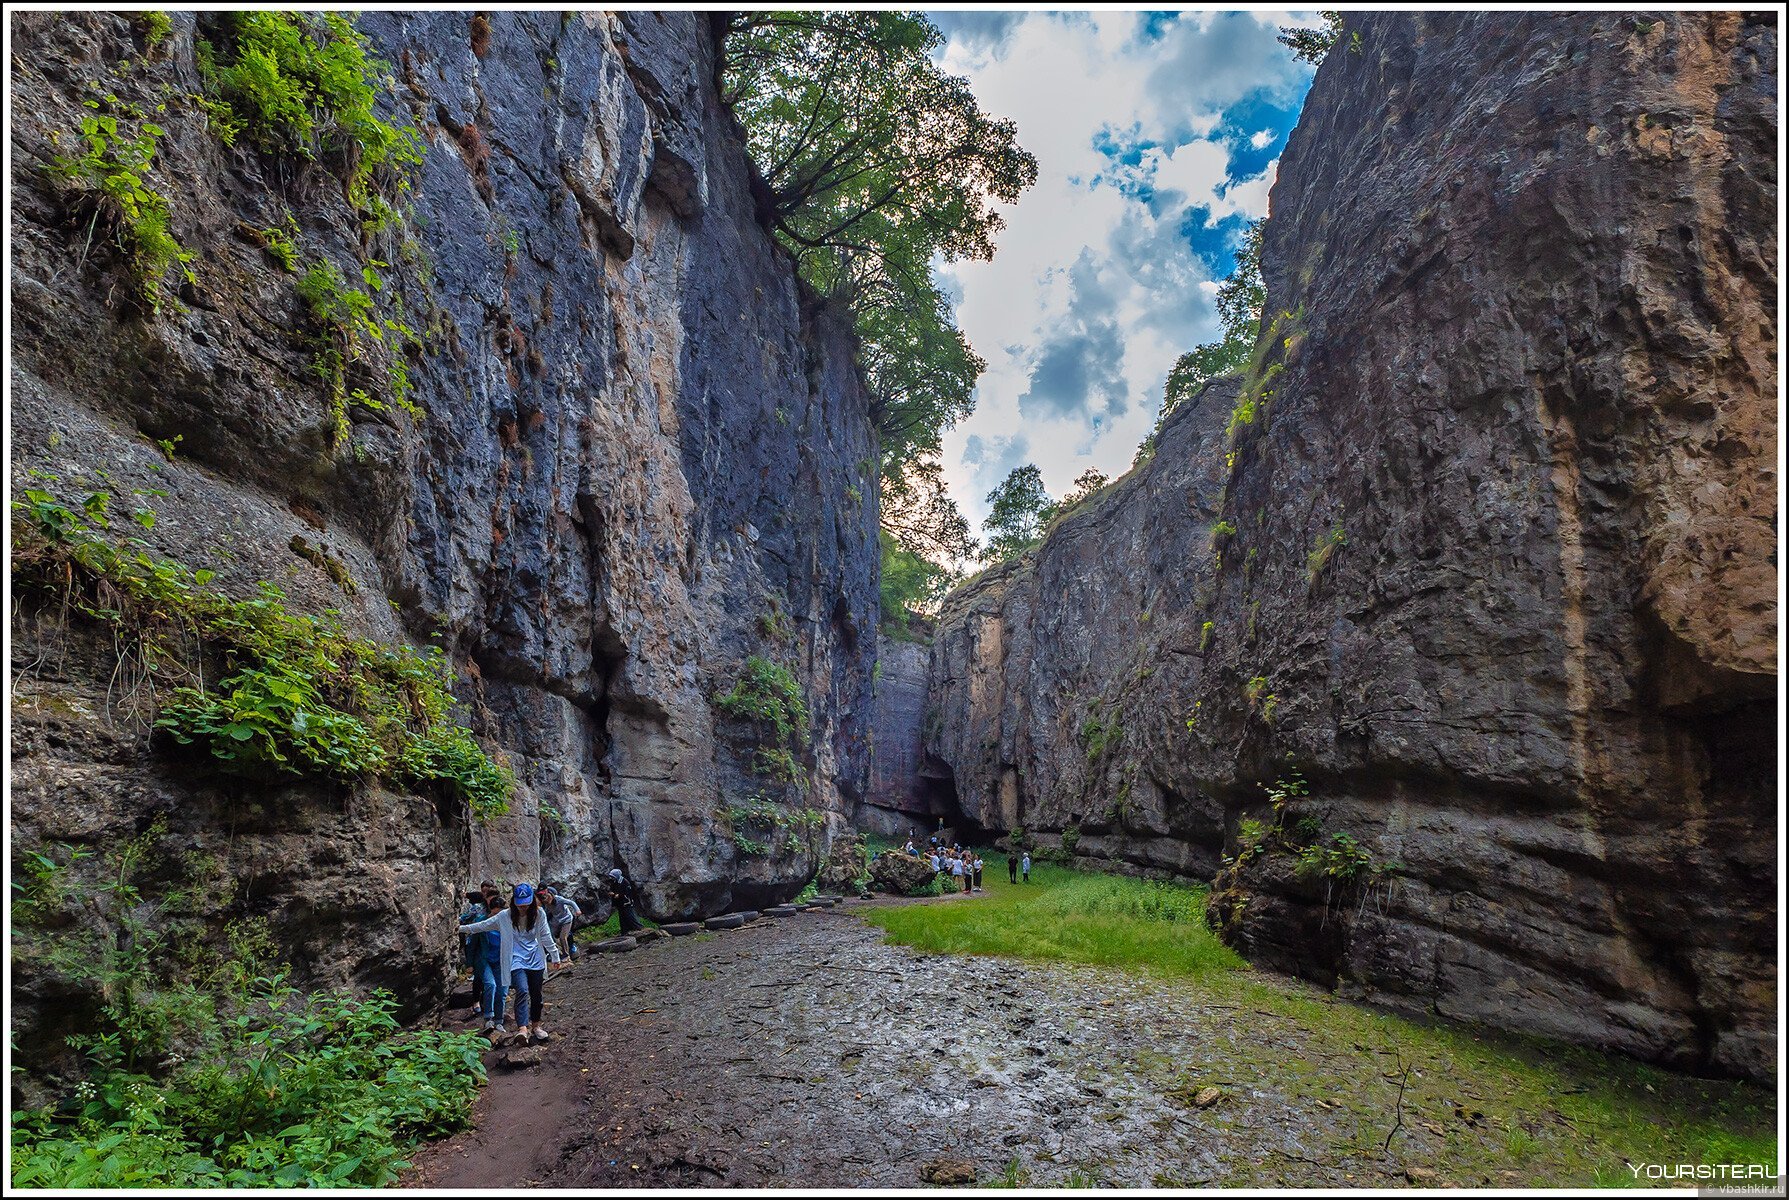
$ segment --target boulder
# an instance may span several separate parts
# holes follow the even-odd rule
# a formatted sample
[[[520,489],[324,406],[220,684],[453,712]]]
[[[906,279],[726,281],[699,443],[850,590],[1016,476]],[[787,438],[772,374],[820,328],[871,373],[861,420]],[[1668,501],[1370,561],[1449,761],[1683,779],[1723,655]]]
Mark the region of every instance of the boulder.
[[[921,1169],[921,1178],[926,1182],[941,1186],[965,1186],[973,1183],[976,1176],[976,1166],[967,1160],[951,1158],[939,1158],[928,1163]]]
[[[870,865],[871,879],[877,889],[895,895],[912,895],[932,881],[933,873],[928,862],[899,851],[889,851],[877,857]]]

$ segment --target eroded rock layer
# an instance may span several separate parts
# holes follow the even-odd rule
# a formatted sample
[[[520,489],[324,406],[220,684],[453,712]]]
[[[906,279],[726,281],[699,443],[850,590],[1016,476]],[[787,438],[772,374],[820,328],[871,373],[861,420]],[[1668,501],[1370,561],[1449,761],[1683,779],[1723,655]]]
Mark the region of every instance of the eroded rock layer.
[[[468,878],[563,879],[596,910],[593,880],[613,864],[629,867],[652,917],[687,917],[789,896],[810,876],[865,785],[876,596],[875,441],[846,323],[808,300],[756,214],[741,133],[716,93],[716,43],[706,14],[365,13],[358,24],[389,68],[380,111],[417,126],[425,147],[396,241],[363,242],[338,156],[309,160],[222,141],[195,98],[205,90],[195,51],[216,15],[179,13],[159,43],[127,14],[24,14],[13,21],[13,467],[66,491],[153,492],[154,528],[135,530],[155,551],[207,569],[234,595],[270,579],[299,611],[340,610],[351,629],[380,639],[442,644],[461,674],[471,727],[521,780],[510,814],[486,827],[445,798],[323,786],[247,787],[151,746],[141,706],[121,705],[106,640],[52,612],[14,614],[13,849],[116,846],[164,817],[172,851],[209,854],[217,879],[203,916],[264,916],[308,982],[384,983],[415,1006],[443,994],[458,890]],[[128,270],[45,170],[100,95],[165,127],[148,181],[168,198],[171,230],[191,253],[195,280],[154,315],[129,302]],[[381,306],[397,296],[419,343],[404,353],[419,420],[356,402],[341,445],[316,370],[317,332],[290,274],[265,247],[270,228],[296,237],[296,270],[327,259],[351,280],[383,250]],[[765,731],[714,704],[753,654],[791,670],[812,716],[802,792],[755,769]],[[16,1027],[27,1050],[54,1048],[82,1005],[52,1000],[56,979],[23,969],[16,1001],[41,983],[45,1003]],[[807,819],[802,837],[737,838],[725,811],[756,796]]]
[[[931,662],[932,754],[952,767],[962,807],[974,819],[1140,868],[1211,878],[1242,833],[1262,850],[1225,874],[1213,903],[1228,937],[1255,957],[1381,1001],[1602,1045],[1693,1068],[1767,1075],[1775,1064],[1776,32],[1772,16],[1506,13],[1350,15],[1360,40],[1327,56],[1279,167],[1263,254],[1271,329],[1245,377],[1211,386],[1169,421],[1152,460],[1060,521],[1038,550],[971,583],[948,600]],[[1260,786],[1297,771],[1311,788],[1276,818]],[[1339,865],[1337,833],[1365,848],[1357,869]]]

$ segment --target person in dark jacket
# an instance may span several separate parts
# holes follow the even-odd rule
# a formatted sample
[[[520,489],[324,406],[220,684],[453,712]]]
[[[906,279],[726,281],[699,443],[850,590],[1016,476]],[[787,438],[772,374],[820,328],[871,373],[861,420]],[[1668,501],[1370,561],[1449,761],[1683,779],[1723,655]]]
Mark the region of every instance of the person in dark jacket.
[[[636,911],[636,890],[620,868],[608,870],[605,894],[613,906],[618,918],[620,934],[628,934],[638,930],[642,927]]]

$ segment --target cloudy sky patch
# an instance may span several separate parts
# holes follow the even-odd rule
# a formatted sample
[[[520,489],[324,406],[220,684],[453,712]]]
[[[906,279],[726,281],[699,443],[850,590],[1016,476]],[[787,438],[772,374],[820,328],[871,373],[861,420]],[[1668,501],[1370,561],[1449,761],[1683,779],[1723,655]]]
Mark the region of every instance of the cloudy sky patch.
[[[945,265],[941,282],[957,303],[957,321],[989,366],[978,383],[976,413],[944,436],[945,477],[962,510],[977,524],[986,513],[985,493],[1017,464],[1036,462],[1051,493],[1059,496],[1090,465],[1115,476],[1128,469],[1138,443],[1153,425],[1166,372],[1185,349],[1218,336],[1213,283],[1232,271],[1235,249],[1249,221],[1264,215],[1278,159],[1313,74],[1275,40],[1279,25],[1317,25],[1316,13],[1102,12],[942,12],[929,14],[949,38],[939,57],[947,71],[967,76],[986,111],[1016,120],[1021,143],[1039,159],[1039,182],[1009,210],[994,261]]]

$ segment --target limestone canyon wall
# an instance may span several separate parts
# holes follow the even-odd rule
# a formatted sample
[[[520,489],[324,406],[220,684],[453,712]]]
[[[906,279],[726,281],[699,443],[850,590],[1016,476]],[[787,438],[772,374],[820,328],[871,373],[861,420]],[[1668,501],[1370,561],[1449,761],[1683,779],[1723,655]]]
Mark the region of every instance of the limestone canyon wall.
[[[1168,422],[1152,460],[1063,518],[1035,552],[975,579],[947,600],[930,666],[931,754],[949,766],[969,817],[1136,868],[1219,880],[1212,908],[1227,937],[1255,958],[1387,1003],[1607,1046],[1681,1066],[1758,1075],[1774,1072],[1776,806],[1776,31],[1773,16],[1501,13],[1349,15],[1357,40],[1327,55],[1279,167],[1263,251],[1270,329],[1249,372],[1212,385]],[[1321,870],[1339,832],[1365,848],[1371,865],[1348,880]],[[1311,791],[1275,815],[1260,785],[1297,773]]]
[[[204,115],[196,45],[211,17],[182,12],[159,44],[125,13],[14,15],[12,447],[15,474],[71,493],[154,494],[150,550],[217,571],[216,586],[238,595],[268,579],[301,611],[336,609],[355,632],[446,648],[473,731],[515,769],[521,786],[508,816],[483,826],[446,797],[316,785],[248,787],[163,753],[117,690],[109,640],[53,611],[13,613],[12,853],[69,844],[102,853],[165,819],[168,855],[202,855],[215,877],[198,914],[211,922],[263,916],[305,981],[388,985],[414,1009],[443,995],[459,888],[478,877],[563,879],[596,910],[593,880],[625,863],[655,917],[698,915],[794,893],[810,875],[866,785],[876,597],[875,437],[847,323],[809,299],[757,216],[742,135],[717,95],[716,38],[706,13],[376,13],[357,22],[389,69],[380,111],[416,125],[425,145],[396,242],[363,242],[338,161],[272,154],[221,140]],[[117,252],[92,239],[45,167],[74,141],[87,97],[165,127],[148,181],[169,198],[171,230],[192,253],[193,279],[155,315],[132,305]],[[339,447],[295,280],[262,245],[290,211],[300,262],[332,261],[352,279],[376,256],[419,341],[405,353],[419,419],[358,404]],[[752,771],[761,731],[713,704],[753,654],[792,669],[813,716],[806,793],[778,787]],[[15,977],[16,1034],[27,1057],[53,1053],[92,1000],[44,965],[24,961]],[[823,812],[824,826],[747,854],[725,811],[755,796]],[[350,914],[372,904],[371,924],[343,936]]]

